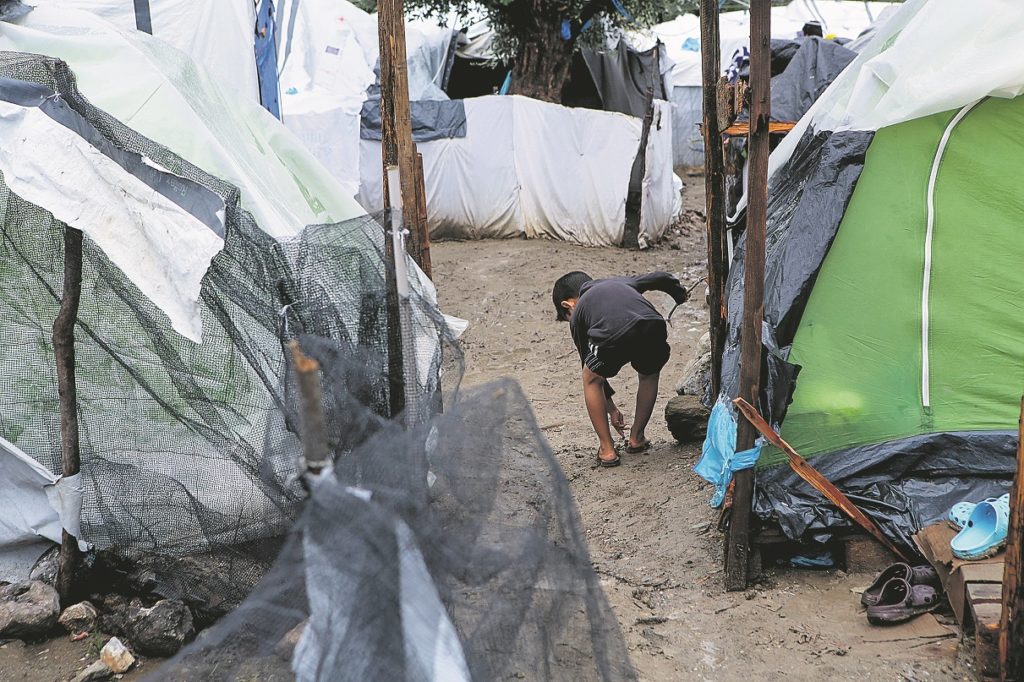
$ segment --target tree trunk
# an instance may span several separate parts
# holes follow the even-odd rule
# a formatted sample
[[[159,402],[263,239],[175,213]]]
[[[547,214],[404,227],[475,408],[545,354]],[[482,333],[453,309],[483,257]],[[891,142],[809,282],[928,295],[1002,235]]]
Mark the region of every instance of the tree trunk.
[[[575,45],[575,41],[563,41],[560,35],[560,23],[557,17],[534,17],[535,29],[523,35],[515,59],[512,74],[511,93],[560,104],[562,89],[568,77]]]

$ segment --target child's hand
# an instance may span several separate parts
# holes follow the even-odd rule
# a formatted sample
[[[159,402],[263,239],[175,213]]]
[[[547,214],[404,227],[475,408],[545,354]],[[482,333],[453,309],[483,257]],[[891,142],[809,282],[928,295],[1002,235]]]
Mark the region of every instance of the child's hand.
[[[618,432],[621,437],[626,437],[624,432],[625,426],[624,417],[620,410],[613,408],[609,412],[609,417],[612,428]]]

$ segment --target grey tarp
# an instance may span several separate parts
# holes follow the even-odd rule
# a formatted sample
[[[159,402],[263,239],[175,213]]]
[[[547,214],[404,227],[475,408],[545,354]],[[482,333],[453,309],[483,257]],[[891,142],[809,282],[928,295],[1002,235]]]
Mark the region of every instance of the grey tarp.
[[[783,72],[771,80],[771,119],[777,121],[798,121],[824,91],[855,57],[856,53],[835,42],[814,37],[804,39]]]
[[[440,139],[461,138],[466,136],[467,120],[463,100],[427,100],[410,102],[410,110],[412,122],[412,130],[414,141],[423,142]],[[365,140],[381,141],[381,123],[380,102],[378,98],[365,101],[362,106],[360,137]]]
[[[657,46],[644,52],[633,50],[621,39],[615,49],[602,52],[587,49],[581,50],[582,57],[595,86],[601,102],[601,109],[641,117],[646,114],[647,90],[652,87],[654,99],[668,100],[659,71],[655,52],[661,48]]]

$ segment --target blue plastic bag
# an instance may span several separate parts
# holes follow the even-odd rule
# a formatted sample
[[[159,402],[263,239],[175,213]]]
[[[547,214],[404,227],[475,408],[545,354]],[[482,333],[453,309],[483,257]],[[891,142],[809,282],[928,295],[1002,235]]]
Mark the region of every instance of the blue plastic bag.
[[[736,442],[737,424],[731,403],[725,400],[720,399],[713,408],[708,422],[707,435],[702,448],[702,456],[693,469],[697,474],[714,485],[716,489],[709,505],[716,508],[722,504],[734,472],[753,467],[757,462],[763,442],[759,439],[752,449],[736,453]]]

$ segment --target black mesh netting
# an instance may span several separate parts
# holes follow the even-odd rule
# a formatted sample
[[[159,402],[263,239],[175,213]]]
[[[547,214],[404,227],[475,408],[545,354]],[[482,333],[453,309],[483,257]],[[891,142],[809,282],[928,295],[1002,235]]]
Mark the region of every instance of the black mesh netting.
[[[387,294],[381,223],[369,216],[335,225],[308,226],[295,238],[279,242],[263,233],[239,203],[239,192],[91,106],[78,92],[66,64],[46,57],[0,52],[0,76],[49,87],[115,148],[140,155],[220,196],[226,205],[225,242],[202,282],[203,342],[196,345],[172,331],[168,318],[86,237],[81,305],[75,332],[83,485],[82,536],[142,579],[152,596],[184,599],[202,623],[238,606],[179,656],[153,673],[156,679],[444,680],[471,679],[628,679],[633,676],[620,631],[596,580],[566,483],[516,386],[502,383],[459,395],[460,355],[445,322],[420,284],[400,304]],[[63,280],[63,223],[12,193],[0,180],[0,336],[0,434],[56,472],[60,471],[60,429],[51,333]],[[298,477],[302,412],[286,344],[294,338],[322,364],[328,447],[337,464],[306,493]],[[405,418],[391,420],[396,394],[388,372],[403,376]],[[400,339],[388,334],[400,320]]]

